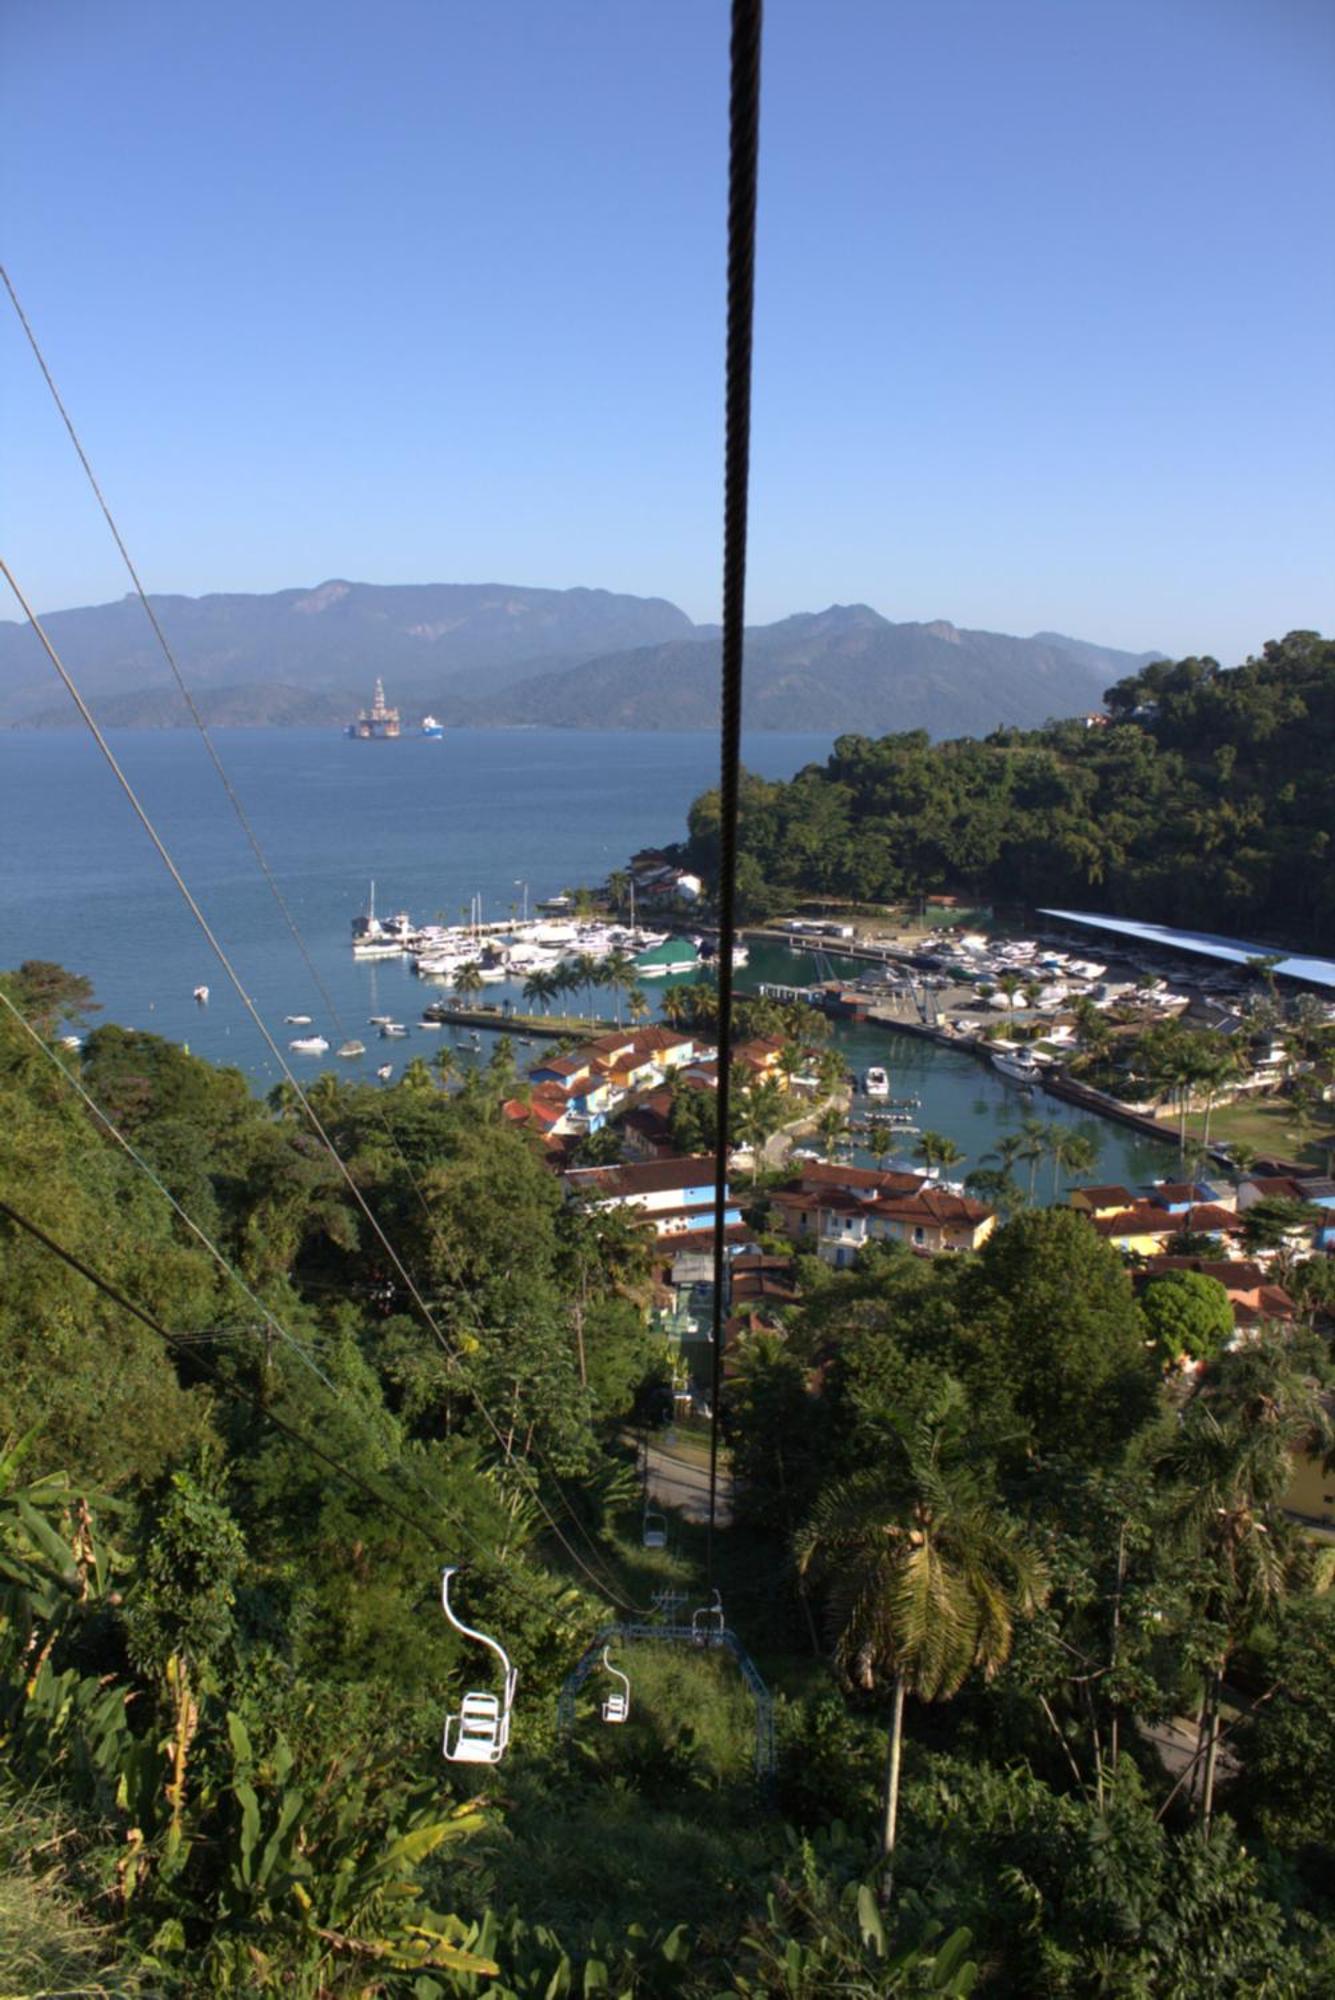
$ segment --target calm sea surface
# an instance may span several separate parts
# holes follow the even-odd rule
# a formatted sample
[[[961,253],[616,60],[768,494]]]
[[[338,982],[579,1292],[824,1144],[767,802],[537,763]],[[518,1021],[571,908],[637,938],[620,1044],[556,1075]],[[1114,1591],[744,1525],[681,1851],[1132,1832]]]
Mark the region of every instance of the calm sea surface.
[[[296,1032],[282,1016],[309,1013],[334,1044],[352,1034],[368,1041],[364,1069],[432,1049],[439,1037],[420,1032],[393,1046],[366,1034],[367,1015],[386,1012],[413,1025],[433,988],[396,960],[358,964],[349,951],[349,927],[375,878],[377,909],[457,922],[476,893],[489,920],[529,901],[605,877],[637,848],[682,837],[689,802],[717,778],[717,741],[695,732],[452,731],[442,739],[361,744],[324,730],[222,731],[214,740],[339,1013],[331,1022],[198,738],[191,731],[113,732],[112,745],[281,1048]],[[185,1041],[199,1054],[243,1068],[262,1089],[281,1074],[97,751],[84,732],[0,732],[0,967],[29,958],[53,959],[92,978],[106,1018]],[[1032,1110],[1064,1119],[1071,1115],[1049,1098],[1035,1107],[970,1058],[879,1029],[841,1032],[851,1062],[889,1061],[895,1094],[921,1096],[920,1124],[949,1134],[973,1162]],[[1099,1177],[1145,1179],[1173,1156],[1104,1122],[1073,1119],[1100,1140]],[[743,746],[749,769],[782,778],[829,753],[831,736],[757,732]],[[753,954],[748,976],[806,980],[816,975],[812,961],[781,951]],[[320,1063],[292,1056],[298,1075],[315,1074]],[[212,991],[206,1009],[190,998],[200,982]]]

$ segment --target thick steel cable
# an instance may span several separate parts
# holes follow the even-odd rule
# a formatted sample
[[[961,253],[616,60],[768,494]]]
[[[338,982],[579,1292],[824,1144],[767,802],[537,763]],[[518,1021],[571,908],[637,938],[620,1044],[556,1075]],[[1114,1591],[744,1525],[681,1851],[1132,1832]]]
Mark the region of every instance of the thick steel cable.
[[[7,268],[0,262],[0,274],[26,338],[160,648],[230,804],[340,1042],[348,1040],[346,1027],[328,986],[315,963],[298,922],[271,867],[255,829],[223,763],[132,558]],[[468,1288],[452,1245],[441,1235],[414,1167],[377,1099],[375,1113],[406,1174],[434,1242],[454,1267],[455,1282],[462,1291]],[[539,1467],[552,1480],[568,1518],[616,1594],[605,1558],[539,1451],[533,1451]]]
[[[319,1380],[332,1393],[333,1385],[303,1345],[291,1334],[250,1287],[207,1232],[189,1214],[109,1115],[99,1106],[78,1075],[62,1060],[0,985],[0,1001],[66,1084],[70,1086],[112,1139],[139,1168],[230,1281],[235,1284],[265,1322]]]
[[[447,1357],[457,1365],[460,1357],[437,1324],[416,1283],[365,1198],[273,1036],[219,938],[213,930],[50,639],[3,558],[0,569],[108,765],[255,1026],[286,1078],[314,1131],[335,1164],[348,1189],[403,1282],[426,1325]],[[641,1610],[605,1580],[598,1578],[570,1543],[537,1489],[531,1495],[554,1537],[596,1590],[627,1610]],[[465,1384],[467,1392],[498,1445],[505,1449],[503,1432],[478,1392]]]
[[[713,1338],[706,1572],[713,1585],[727,1268],[725,1233],[729,1145],[736,861],[745,613],[761,51],[764,0],[732,0],[731,61],[722,637],[721,758],[718,878],[718,1117],[714,1183]]]
[[[439,1560],[439,1543],[420,1518],[413,1515],[297,1427],[275,1413],[261,1398],[214,1367],[185,1337],[175,1334],[153,1315],[1,1196],[0,1215],[30,1236],[112,1302],[157,1335],[171,1351],[183,1353],[191,1370],[204,1375],[225,1395],[240,1402],[386,1512],[426,1544]],[[549,1614],[550,1606],[515,1581],[513,1572],[456,1513],[434,1496],[423,1492],[422,1497],[454,1535],[471,1544],[482,1566],[543,1618]]]
[[[213,1379],[225,1393],[249,1405],[289,1439],[297,1443],[395,1517],[414,1534],[422,1535],[434,1549],[435,1544],[419,1520],[405,1512],[388,1496],[380,1492],[287,1421],[279,1417],[249,1390],[229,1380],[184,1340],[162,1324],[153,1314],[126,1296],[119,1288],[0,1196],[0,1214],[30,1236],[112,1302],[161,1338],[172,1351],[183,1350],[187,1354],[190,1367]]]

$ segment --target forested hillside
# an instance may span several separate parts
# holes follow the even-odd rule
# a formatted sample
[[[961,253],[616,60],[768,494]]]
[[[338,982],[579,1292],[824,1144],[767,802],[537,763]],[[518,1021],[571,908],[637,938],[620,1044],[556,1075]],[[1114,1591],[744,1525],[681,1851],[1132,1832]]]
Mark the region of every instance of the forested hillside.
[[[1300,1327],[1213,1362],[1193,1395],[1170,1402],[1126,1268],[1084,1218],[1064,1209],[1017,1214],[978,1255],[927,1260],[892,1245],[845,1274],[806,1260],[780,1332],[739,1338],[725,1416],[739,1475],[736,1522],[719,1532],[716,1575],[728,1616],[776,1692],[777,1773],[756,1785],[754,1700],[724,1650],[648,1640],[617,1652],[632,1677],[630,1720],[609,1728],[596,1675],[559,1737],[557,1690],[600,1628],[672,1589],[685,1609],[706,1599],[700,1530],[674,1517],[666,1549],[644,1548],[634,1434],[664,1363],[647,1318],[649,1254],[634,1224],[568,1204],[537,1151],[500,1120],[516,1081],[507,1050],[454,1088],[419,1061],[387,1090],[319,1078],[307,1117],[290,1086],[256,1101],[240,1075],[92,1017],[92,994],[58,967],[27,964],[0,985],[0,1993],[208,2000],[216,1994],[407,2000],[629,1995],[695,2000],[946,1995],[1314,2000],[1335,1986],[1335,1622],[1316,1553],[1279,1506],[1295,1453],[1327,1448],[1325,1343]],[[510,1751],[495,1767],[442,1763],[441,1726],[466,1689],[498,1685],[488,1656],[446,1628],[438,1595],[448,1561],[466,1621],[500,1638],[519,1672]],[[1188,1750],[1166,1768],[1153,1732],[1187,1719]]]
[[[795,890],[879,902],[936,890],[960,890],[1010,902],[1065,903],[1143,918],[1330,947],[1335,928],[1335,642],[1297,631],[1231,672],[1204,658],[1150,664],[1108,691],[1106,727],[1075,721],[932,746],[923,731],[882,737],[842,736],[824,767],[811,766],[786,783],[747,778],[742,796],[740,884],[749,913],[760,914]],[[691,809],[689,851],[692,866],[711,879],[717,863],[717,797],[711,792]]]

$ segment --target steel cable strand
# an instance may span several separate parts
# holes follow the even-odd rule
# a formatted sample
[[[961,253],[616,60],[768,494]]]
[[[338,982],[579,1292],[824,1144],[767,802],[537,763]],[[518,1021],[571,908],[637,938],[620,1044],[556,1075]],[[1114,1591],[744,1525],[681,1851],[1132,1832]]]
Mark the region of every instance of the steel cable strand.
[[[349,1039],[344,1021],[274,873],[242,801],[229,776],[142,581],[6,266],[0,263],[0,274],[21,326],[153,632],[234,813],[340,1041]],[[375,1115],[403,1166],[437,1248],[453,1265],[454,1281],[461,1291],[468,1289],[452,1246],[441,1236],[418,1177],[377,1099]],[[608,1580],[604,1587],[617,1591],[602,1553],[540,1451],[532,1454],[555,1488],[568,1518]]]
[[[438,1561],[439,1543],[420,1517],[412,1514],[300,1429],[276,1413],[264,1400],[239,1383],[228,1378],[193,1347],[188,1337],[176,1334],[68,1247],[0,1195],[0,1213],[116,1305],[155,1334],[172,1352],[184,1355],[190,1368],[210,1380],[224,1396],[237,1400],[381,1508],[422,1541]],[[397,1468],[411,1480],[427,1508],[433,1510],[452,1535],[471,1545],[481,1568],[542,1618],[548,1617],[551,1607],[516,1581],[509,1562],[500,1558],[457,1513],[423,1487],[408,1465]],[[336,1404],[340,1400],[337,1389],[332,1390]]]
[[[439,1328],[416,1283],[365,1198],[265,1022],[227,952],[213,930],[50,639],[3,558],[0,569],[136,815],[252,1021],[279,1066],[314,1131],[403,1282],[425,1324],[456,1368],[461,1358]],[[533,1491],[534,1501],[555,1538],[597,1591],[628,1609],[639,1609],[614,1588],[599,1580],[568,1540],[538,1491]],[[464,1385],[496,1442],[504,1450],[504,1433],[476,1390]]]
[[[110,1136],[142,1172],[228,1278],[254,1306],[263,1319],[325,1387],[333,1391],[333,1385],[309,1353],[255,1293],[206,1231],[192,1218],[118,1126],[99,1105],[73,1070],[66,1066],[1,986],[0,1001]]]
[[[747,549],[760,78],[763,0],[733,0],[731,50],[721,703],[721,751],[718,877],[718,1084],[715,1158],[711,1416],[706,1570],[713,1584],[725,1313],[727,1173],[731,1103],[731,1058],[736,864]]]

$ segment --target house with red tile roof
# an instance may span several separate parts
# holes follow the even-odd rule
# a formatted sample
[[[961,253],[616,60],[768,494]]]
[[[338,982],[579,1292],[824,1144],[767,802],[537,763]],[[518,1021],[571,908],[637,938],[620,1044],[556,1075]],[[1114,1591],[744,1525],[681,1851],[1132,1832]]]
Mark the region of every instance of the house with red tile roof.
[[[854,1263],[863,1247],[876,1242],[901,1242],[926,1255],[978,1250],[996,1228],[996,1212],[985,1204],[928,1182],[909,1194],[858,1193],[832,1190],[820,1202],[817,1251],[822,1260],[842,1268]]]

